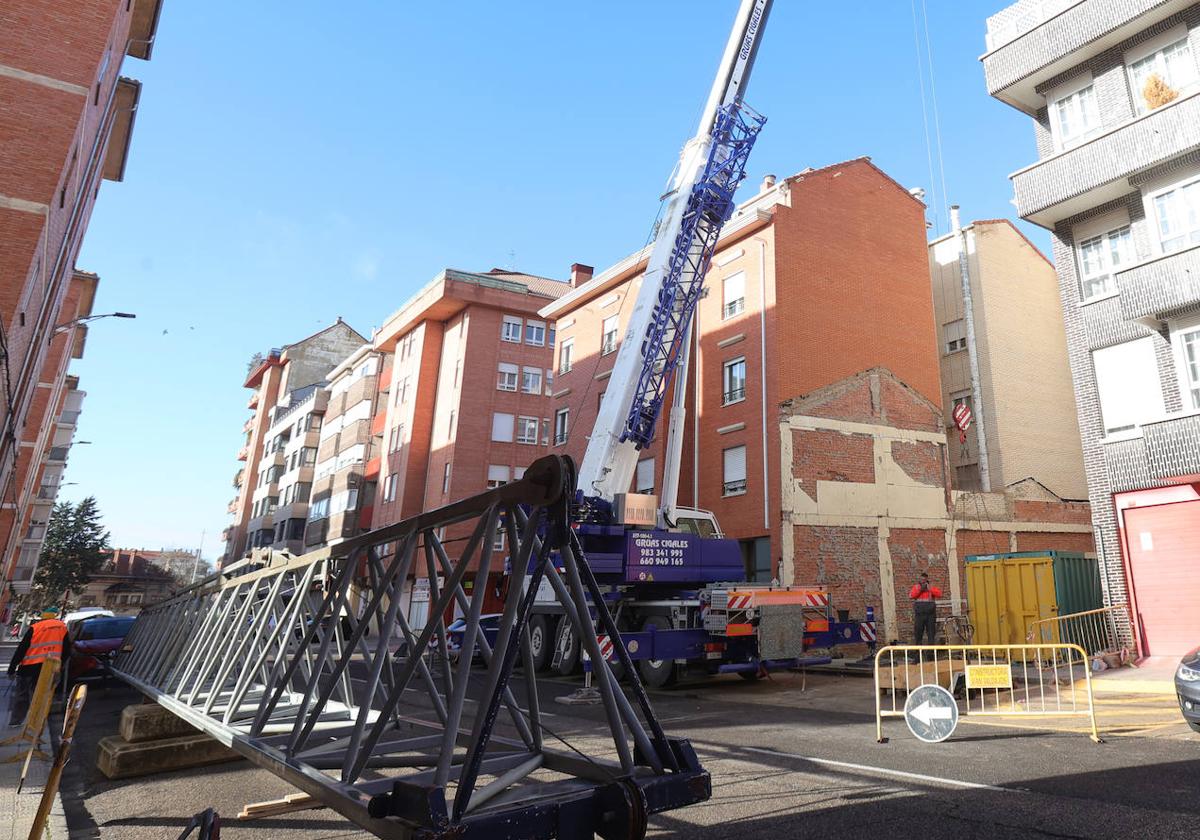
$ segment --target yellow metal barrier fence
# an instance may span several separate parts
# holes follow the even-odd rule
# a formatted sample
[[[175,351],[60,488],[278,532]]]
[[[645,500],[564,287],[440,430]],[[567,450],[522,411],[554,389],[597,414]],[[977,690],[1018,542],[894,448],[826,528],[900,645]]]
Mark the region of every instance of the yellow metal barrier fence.
[[[1082,662],[1087,662],[1089,657],[1106,654],[1120,654],[1120,644],[1117,623],[1117,616],[1128,612],[1126,604],[1118,604],[1112,606],[1038,620],[1030,623],[1026,641],[1038,644],[1071,644],[1083,649],[1085,656]],[[1110,666],[1120,663],[1107,662]]]
[[[1076,716],[1088,718],[1093,742],[1102,743],[1096,724],[1090,672],[1085,651],[1075,643],[1013,645],[898,645],[882,647],[875,657],[876,720],[877,740],[883,744],[882,720],[886,717],[904,717],[905,698],[909,692],[925,684],[939,685],[954,694],[961,716],[1024,717]],[[1086,703],[1078,696],[1077,685],[1086,690]]]

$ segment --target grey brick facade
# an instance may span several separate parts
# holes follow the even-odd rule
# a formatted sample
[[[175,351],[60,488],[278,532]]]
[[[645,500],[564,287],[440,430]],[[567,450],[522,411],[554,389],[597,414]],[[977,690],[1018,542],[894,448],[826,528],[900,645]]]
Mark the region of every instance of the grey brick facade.
[[[1171,333],[1172,319],[1200,312],[1200,245],[1162,254],[1155,222],[1147,218],[1143,189],[1151,189],[1158,179],[1200,173],[1200,88],[1184,90],[1176,100],[1138,117],[1125,61],[1125,52],[1176,27],[1186,27],[1191,56],[1200,79],[1200,4],[1158,0],[1084,0],[1047,6],[1021,1],[988,21],[991,51],[982,58],[989,93],[1034,117],[1039,161],[1012,176],[1019,214],[1051,231],[1053,256],[1058,276],[1092,512],[1107,599],[1111,604],[1126,600],[1127,590],[1112,494],[1175,483],[1200,473],[1200,419],[1181,391]],[[1106,440],[1092,352],[1144,337],[1152,340],[1166,417],[1143,417],[1140,436]],[[1128,214],[1134,260],[1114,274],[1116,292],[1086,302],[1082,299],[1075,231],[1107,213]],[[1052,111],[1044,94],[1082,74],[1090,74],[1100,121],[1099,131],[1088,140],[1061,152],[1054,147]]]

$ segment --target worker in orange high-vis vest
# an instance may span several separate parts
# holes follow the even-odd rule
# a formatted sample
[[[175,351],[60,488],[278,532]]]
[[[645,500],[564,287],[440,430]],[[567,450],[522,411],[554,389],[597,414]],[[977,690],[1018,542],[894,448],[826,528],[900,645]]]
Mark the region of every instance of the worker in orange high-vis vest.
[[[923,636],[928,640],[924,643],[932,645],[936,643],[936,599],[942,597],[942,590],[935,586],[930,586],[928,573],[921,573],[917,584],[912,587],[910,595],[914,608],[914,644],[921,645]]]
[[[71,644],[66,624],[58,618],[58,611],[53,607],[43,611],[41,620],[31,625],[20,642],[8,666],[8,676],[16,679],[10,706],[9,726],[15,726],[23,722],[31,702],[33,690],[37,683],[42,664],[49,659],[57,659],[64,663],[68,661],[71,651]]]

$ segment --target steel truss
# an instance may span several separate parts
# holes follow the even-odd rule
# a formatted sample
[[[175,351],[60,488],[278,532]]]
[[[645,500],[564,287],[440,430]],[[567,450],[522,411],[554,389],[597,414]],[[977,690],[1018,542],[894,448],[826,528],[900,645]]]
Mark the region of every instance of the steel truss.
[[[575,493],[575,470],[571,460],[551,455],[532,464],[521,480],[311,554],[282,561],[234,578],[215,576],[141,612],[114,667],[118,676],[182,718],[382,838],[642,837],[648,815],[705,800],[711,795],[710,779],[687,741],[665,736],[623,644],[614,648],[630,684],[628,698],[599,650],[597,633],[616,637],[617,629],[570,525],[568,503]],[[591,660],[615,759],[596,757],[596,747],[563,749],[547,743],[567,743],[543,726],[527,625],[541,578],[547,577]],[[524,588],[511,575],[494,644],[480,627],[489,571],[500,571],[506,561],[511,570],[534,570]],[[411,623],[403,585],[413,576],[429,580],[430,609],[423,627]],[[475,668],[470,654],[454,657],[445,617],[456,605],[464,617],[460,651],[479,651],[486,668]],[[441,536],[448,530],[470,532],[460,553]],[[506,557],[493,548],[498,531],[505,535]]]

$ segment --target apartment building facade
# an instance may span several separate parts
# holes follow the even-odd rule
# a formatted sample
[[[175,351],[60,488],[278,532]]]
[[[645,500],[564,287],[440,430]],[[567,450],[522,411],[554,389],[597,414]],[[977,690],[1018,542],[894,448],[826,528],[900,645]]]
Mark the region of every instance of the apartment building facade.
[[[372,344],[364,344],[329,373],[329,385],[324,389],[327,404],[317,446],[311,501],[306,507],[307,528],[304,534],[305,551],[323,545],[332,545],[371,527],[374,497],[379,474],[383,420],[387,416],[382,410],[381,384],[387,380],[383,366],[384,355],[374,349]]]
[[[0,8],[0,136],[6,138],[0,153],[0,244],[0,337],[5,348],[0,357],[8,383],[0,425],[0,610],[7,609],[8,585],[18,565],[31,576],[36,555],[27,534],[43,502],[44,477],[60,474],[62,463],[48,463],[38,439],[43,431],[53,429],[62,407],[65,361],[82,349],[82,334],[72,321],[81,316],[77,301],[94,293],[80,293],[79,284],[94,286],[95,276],[79,273],[75,263],[102,180],[123,180],[141,83],[121,75],[125,56],[150,59],[162,0],[66,0],[29,0]]]
[[[782,554],[780,489],[791,466],[780,464],[780,404],[872,367],[884,366],[937,407],[941,393],[925,243],[923,204],[864,157],[779,180],[769,175],[756,196],[743,203],[724,229],[707,279],[708,293],[698,304],[679,503],[717,511],[724,533],[741,541],[748,575],[767,581],[778,574]],[[650,249],[642,249],[543,309],[541,314],[557,322],[559,344],[554,389],[555,449],[581,459],[621,340],[641,340],[626,334],[628,317]],[[654,493],[661,489],[666,408],[655,441],[643,453],[631,490]]]
[[[218,566],[223,567],[248,555],[253,549],[274,546],[302,550],[308,509],[299,514],[306,502],[297,497],[311,490],[319,438],[319,424],[329,397],[322,389],[330,372],[345,358],[366,344],[368,340],[339,318],[334,324],[295,343],[253,357],[243,386],[252,392],[247,406],[252,413],[242,426],[242,445],[236,456],[241,463],[232,480],[236,493],[226,509],[235,519],[222,534],[225,547]],[[278,510],[286,493],[288,510]]]
[[[537,311],[570,289],[569,283],[500,269],[477,273],[446,269],[394,313],[374,335],[374,349],[389,356],[390,376],[383,393],[379,479],[373,502],[372,527],[378,528],[521,477],[526,467],[548,451],[551,432],[551,391],[553,387],[554,327]],[[425,591],[422,570],[409,585],[417,603]],[[448,550],[453,553],[457,532],[444,534]],[[590,275],[590,268],[575,266],[575,281]]]
[[[1192,570],[1200,545],[1200,232],[1200,3],[1155,0],[1086,0],[1045,4],[1026,1],[1008,7],[988,21],[989,49],[982,59],[989,94],[1033,118],[1039,160],[1011,175],[1019,215],[1051,231],[1095,532],[1108,601],[1129,606],[1131,635],[1143,655],[1173,656],[1197,645],[1194,606],[1200,598],[1200,584]]]
[[[934,312],[939,331],[940,369],[954,488],[965,491],[998,491],[1031,477],[1062,499],[1079,501],[1088,496],[1056,274],[1052,263],[1007,220],[981,220],[965,225],[962,230],[934,239],[929,245]],[[971,377],[960,255],[965,246],[971,295],[973,328],[981,400],[977,405]],[[973,419],[963,442],[953,419],[953,410],[962,403],[970,409]],[[980,432],[984,434],[988,470],[981,470]]]

